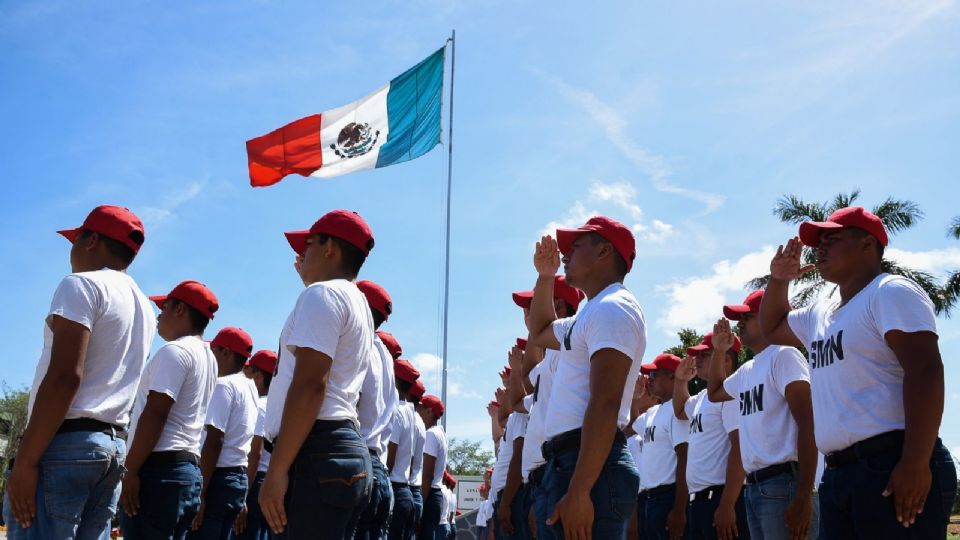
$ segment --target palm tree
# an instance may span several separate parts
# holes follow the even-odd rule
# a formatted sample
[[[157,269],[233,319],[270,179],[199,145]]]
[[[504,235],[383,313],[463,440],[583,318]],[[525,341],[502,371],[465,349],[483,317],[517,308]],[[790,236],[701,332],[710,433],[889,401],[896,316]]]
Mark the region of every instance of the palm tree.
[[[850,194],[840,193],[826,203],[809,203],[794,195],[784,195],[777,202],[773,212],[783,223],[799,224],[805,221],[824,221],[836,210],[853,205],[860,195],[860,189],[854,189]],[[888,233],[892,235],[910,228],[922,219],[923,213],[913,201],[888,198],[870,210],[882,220]],[[944,290],[931,274],[904,266],[889,259],[883,259],[882,268],[884,272],[904,276],[914,281],[926,292],[933,302],[937,313],[948,312],[953,302],[945,296]],[[827,285],[815,269],[799,278],[796,284],[798,288],[791,299],[791,304],[796,307],[806,306],[819,295]],[[747,286],[752,289],[765,288],[769,280],[769,274],[749,281]],[[802,257],[804,264],[816,264],[816,251],[805,246]],[[959,217],[955,225],[960,225]]]
[[[943,288],[942,294],[947,305],[945,309],[945,314],[949,315],[950,309],[955,306],[956,302],[960,299],[960,269],[952,273],[947,279]],[[956,239],[960,239],[960,216],[955,217],[948,230],[948,235]]]

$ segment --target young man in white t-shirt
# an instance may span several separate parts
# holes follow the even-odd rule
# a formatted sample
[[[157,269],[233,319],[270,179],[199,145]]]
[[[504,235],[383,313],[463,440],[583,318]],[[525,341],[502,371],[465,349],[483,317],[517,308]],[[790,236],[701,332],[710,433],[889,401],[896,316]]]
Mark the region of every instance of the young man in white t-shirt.
[[[638,503],[643,505],[642,515],[638,514],[639,537],[652,540],[683,539],[686,525],[687,488],[686,473],[689,421],[675,417],[672,401],[675,387],[675,372],[680,363],[680,358],[671,354],[660,354],[651,363],[642,365],[641,372],[649,378],[650,392],[663,403],[650,408],[634,422],[633,429],[641,438],[639,471],[641,496]]]
[[[418,379],[411,387],[407,395],[407,400],[414,408],[413,453],[410,476],[410,488],[414,503],[414,523],[417,528],[422,521],[424,502],[422,486],[423,476],[422,472],[424,460],[424,447],[426,436],[426,427],[420,414],[416,412],[425,393],[425,387],[422,381]]]
[[[443,514],[444,501],[441,489],[443,475],[447,461],[447,444],[446,435],[438,420],[443,416],[445,408],[439,397],[432,395],[424,395],[417,407],[417,411],[427,429],[423,449],[423,482],[422,486],[423,506],[423,512],[420,524],[420,537],[427,539],[433,538],[441,523],[445,518]]]
[[[374,341],[375,355],[366,373],[361,390],[358,408],[361,436],[365,440],[371,456],[374,475],[370,499],[359,512],[357,529],[354,536],[356,540],[378,540],[386,536],[394,500],[388,472],[385,464],[390,423],[397,405],[397,393],[394,377],[393,356],[375,332]],[[357,286],[366,298],[372,314],[375,331],[379,329],[392,313],[393,305],[389,293],[377,283],[367,280],[357,281]]]
[[[953,499],[942,494],[955,492],[956,472],[951,456],[938,437],[944,403],[944,378],[933,305],[928,295],[911,279],[883,272],[883,253],[889,239],[881,218],[857,206],[835,211],[825,222],[804,222],[798,236],[779,248],[771,263],[771,279],[760,309],[761,328],[771,342],[806,347],[810,368],[817,444],[827,464],[820,496],[825,535],[829,538],[944,538]],[[801,265],[802,244],[816,249],[816,270],[840,293],[816,301],[804,308],[792,310],[788,300],[789,283],[813,269],[814,265]]]
[[[242,510],[248,486],[247,465],[258,416],[258,390],[254,382],[241,372],[252,352],[253,342],[249,334],[240,328],[226,327],[219,331],[210,344],[218,365],[218,380],[208,406],[201,448],[200,466],[203,477],[200,509],[193,523],[190,539],[217,539],[230,537],[237,517]]]
[[[158,333],[167,343],[157,351],[146,367],[138,389],[133,411],[130,435],[130,449],[122,482],[121,504],[123,508],[121,523],[124,538],[133,540],[160,537],[180,539],[185,537],[200,506],[202,477],[199,465],[201,438],[208,405],[217,382],[217,362],[209,345],[202,338],[203,332],[219,307],[217,299],[211,290],[198,281],[183,281],[167,295],[149,297],[161,309],[157,326]]]
[[[644,317],[636,298],[622,284],[635,259],[635,240],[628,227],[606,217],[593,217],[579,229],[558,229],[557,240],[545,235],[537,245],[533,261],[538,274],[530,311],[530,339],[535,346],[561,350],[550,398],[550,410],[545,427],[544,455],[549,464],[545,480],[552,509],[548,524],[555,526],[555,533],[567,537],[581,537],[618,538],[624,535],[639,481],[638,474],[630,458],[623,429],[629,420],[633,384],[638,376],[646,342]],[[588,301],[575,316],[558,320],[554,307],[555,275],[560,265],[562,253],[566,282],[584,292]]]
[[[277,363],[277,356],[274,351],[260,350],[253,354],[244,366],[244,373],[255,385],[258,392],[257,408],[258,413],[249,455],[247,469],[248,487],[245,506],[237,518],[234,531],[240,540],[267,540],[270,534],[269,529],[260,507],[258,499],[261,486],[270,461],[270,453],[264,446],[264,435],[267,397]]]
[[[281,331],[278,370],[273,379],[267,405],[266,436],[272,448],[271,462],[260,492],[261,509],[275,534],[286,533],[288,538],[341,538],[352,535],[355,522],[354,510],[368,499],[372,485],[372,462],[365,440],[361,439],[356,405],[365,374],[375,357],[373,318],[365,298],[353,281],[374,245],[373,235],[367,223],[355,212],[336,210],[324,215],[307,230],[286,233],[287,240],[296,253],[298,273],[305,287]]]
[[[127,209],[114,206],[96,207],[79,228],[58,232],[72,243],[70,254],[71,273],[59,283],[44,322],[44,344],[30,394],[27,425],[6,484],[3,509],[9,539],[96,537],[110,531],[110,521],[116,511],[122,467],[127,449],[121,435],[129,421],[129,411],[154,334],[155,318],[148,300],[126,271],[144,242],[144,228],[139,218]],[[47,461],[70,461],[74,467],[43,467]]]
[[[410,485],[414,450],[415,414],[414,405],[408,401],[409,393],[420,376],[419,371],[408,361],[399,357],[401,350],[398,343],[395,348],[397,357],[393,364],[396,389],[399,400],[398,406],[395,410],[391,422],[387,458],[387,462],[394,499],[394,505],[389,527],[389,540],[407,540],[415,532],[415,512],[413,496]]]
[[[737,327],[741,342],[756,356],[738,368],[736,372],[724,379],[722,362],[718,361],[735,342],[734,335],[726,318],[714,325],[713,335],[714,359],[708,379],[708,397],[712,402],[738,401],[740,412],[740,452],[747,482],[744,498],[751,538],[816,538],[819,525],[814,520],[812,504],[817,461],[817,453],[813,435],[813,415],[807,364],[797,349],[768,344],[760,331],[757,311],[762,293],[752,293],[742,306],[725,306],[724,314],[738,320]]]
[[[521,404],[521,409],[513,410],[508,417],[504,433],[504,438],[500,445],[496,463],[502,474],[495,473],[493,487],[495,496],[494,505],[494,515],[497,521],[494,525],[497,537],[503,540],[523,539],[529,535],[527,515],[522,513],[525,506],[521,502],[527,493],[522,490],[521,467],[522,453],[529,415],[523,411]],[[509,380],[519,376],[519,370],[508,367],[505,371]],[[508,392],[509,401],[513,401],[512,394]]]
[[[675,374],[673,404],[674,413],[678,419],[689,421],[686,479],[689,496],[687,511],[687,540],[709,540],[737,537],[750,538],[743,499],[741,493],[745,477],[739,450],[739,405],[732,401],[717,403],[709,401],[706,388],[693,397],[689,395],[688,384],[695,376],[707,381],[714,356],[712,333],[708,333],[699,345],[687,348],[688,356],[682,361]],[[735,337],[734,345],[718,361],[722,362],[724,377],[734,370],[741,347],[740,339]]]

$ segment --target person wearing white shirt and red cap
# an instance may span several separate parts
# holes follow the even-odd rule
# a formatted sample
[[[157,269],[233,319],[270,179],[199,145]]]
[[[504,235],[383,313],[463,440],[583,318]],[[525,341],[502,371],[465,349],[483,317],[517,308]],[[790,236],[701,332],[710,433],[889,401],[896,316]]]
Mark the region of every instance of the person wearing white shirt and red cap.
[[[240,540],[267,540],[269,536],[269,528],[263,516],[258,499],[261,486],[269,465],[270,453],[264,446],[264,432],[267,397],[277,362],[276,352],[269,350],[259,350],[245,363],[244,372],[254,383],[258,392],[258,414],[253,438],[248,459],[247,471],[248,485],[245,508],[237,518],[234,528],[234,532]]]
[[[910,278],[885,273],[883,257],[889,238],[880,218],[858,206],[836,210],[825,222],[802,222],[798,235],[779,248],[770,264],[771,278],[760,308],[760,326],[769,342],[805,348],[808,352],[817,444],[827,463],[820,494],[824,534],[829,538],[944,538],[953,499],[957,476],[951,456],[938,437],[944,406],[944,370],[939,348],[934,306],[928,295]],[[826,282],[835,284],[838,294],[814,301],[804,308],[792,309],[788,300],[789,283],[815,268]],[[816,250],[816,265],[801,265],[802,244]]]
[[[167,295],[149,297],[161,309],[157,326],[158,333],[167,343],[157,351],[146,367],[140,382],[133,411],[130,435],[130,449],[122,482],[121,504],[123,508],[121,523],[124,538],[135,540],[145,538],[184,538],[200,506],[202,479],[199,463],[201,439],[208,406],[217,381],[218,365],[209,344],[202,339],[203,332],[219,307],[218,299],[209,288],[197,281],[183,281]]]
[[[548,521],[558,535],[568,537],[620,538],[624,536],[639,484],[638,474],[626,446],[626,438],[622,430],[629,421],[633,384],[638,376],[646,342],[644,317],[635,296],[623,286],[623,280],[632,267],[636,255],[634,236],[626,226],[606,217],[593,217],[579,229],[558,229],[557,240],[545,235],[537,244],[533,262],[538,275],[530,310],[530,340],[532,345],[561,351],[550,399],[550,410],[545,427],[544,457],[549,461],[544,482],[550,501],[555,501]],[[562,261],[566,282],[584,292],[588,301],[575,316],[559,320],[554,307],[555,276]]]
[[[447,463],[447,444],[446,435],[439,421],[445,411],[445,407],[439,397],[432,395],[425,395],[418,406],[417,411],[427,428],[423,451],[423,482],[422,487],[423,503],[420,536],[426,539],[435,538],[436,531],[440,530],[440,525],[445,519],[443,512],[445,501],[441,490],[443,474]]]
[[[278,368],[268,397],[265,434],[272,459],[260,492],[261,509],[275,534],[285,533],[292,540],[304,538],[342,538],[351,536],[355,526],[354,511],[369,498],[373,475],[371,457],[359,430],[357,403],[365,374],[375,358],[373,318],[367,301],[354,282],[375,241],[369,225],[355,212],[336,210],[324,215],[307,230],[286,233],[287,240],[297,255],[297,270],[305,287],[281,331]]]
[[[422,489],[422,472],[424,460],[424,448],[426,436],[426,427],[421,415],[416,412],[421,400],[424,396],[426,390],[422,381],[418,379],[411,387],[407,395],[407,401],[414,406],[413,422],[413,453],[410,476],[410,488],[414,503],[414,524],[418,527],[422,518],[424,503]]]
[[[245,495],[248,487],[246,467],[258,416],[258,393],[256,385],[241,372],[252,352],[253,346],[252,338],[242,328],[224,327],[209,344],[217,360],[219,377],[207,409],[205,430],[202,436],[200,466],[203,477],[200,509],[193,521],[191,539],[217,539],[230,537],[236,518],[243,508]]]
[[[411,473],[414,455],[414,439],[416,427],[414,418],[416,414],[413,403],[408,401],[408,396],[420,376],[419,371],[408,361],[399,357],[403,350],[391,335],[380,335],[386,344],[393,343],[395,347],[391,346],[397,356],[393,365],[397,395],[400,400],[391,420],[387,458],[387,462],[394,499],[394,504],[389,526],[389,540],[407,540],[415,533],[415,514],[414,499],[411,490]]]
[[[79,228],[57,231],[72,243],[69,257],[71,272],[58,284],[44,322],[44,344],[29,397],[27,424],[5,487],[3,510],[8,539],[100,537],[108,532],[120,492],[120,479],[127,450],[122,434],[128,425],[130,410],[155,331],[155,318],[152,307],[127,270],[145,241],[144,228],[138,216],[124,208],[106,205],[93,209]],[[44,468],[47,461],[72,461],[73,467]],[[50,489],[55,486],[72,486],[68,489]],[[65,520],[50,512],[71,517]]]

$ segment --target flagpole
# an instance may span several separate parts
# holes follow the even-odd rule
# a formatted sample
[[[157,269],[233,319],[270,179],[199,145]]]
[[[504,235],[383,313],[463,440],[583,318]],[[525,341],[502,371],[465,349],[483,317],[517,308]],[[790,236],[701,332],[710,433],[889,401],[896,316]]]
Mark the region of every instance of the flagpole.
[[[451,46],[450,97],[448,120],[449,125],[447,141],[448,155],[448,169],[446,193],[445,251],[444,289],[443,298],[442,355],[442,401],[447,407],[448,351],[448,330],[449,296],[450,252],[450,241],[452,170],[453,140],[454,81],[455,67],[455,28],[449,39]],[[444,414],[441,419],[444,430],[446,430],[448,414]]]

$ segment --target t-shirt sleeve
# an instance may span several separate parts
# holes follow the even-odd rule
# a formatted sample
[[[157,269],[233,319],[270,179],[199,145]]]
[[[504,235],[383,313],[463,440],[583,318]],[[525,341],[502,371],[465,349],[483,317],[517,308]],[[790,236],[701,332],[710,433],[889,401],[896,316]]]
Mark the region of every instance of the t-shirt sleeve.
[[[684,413],[688,418],[692,418],[695,405],[695,398],[691,397],[685,402],[684,407]]]
[[[97,288],[91,280],[72,273],[61,281],[54,294],[48,316],[48,321],[55,315],[82,325],[91,331],[94,324],[100,316],[102,308],[102,296]]]
[[[287,342],[288,348],[293,354],[298,347],[310,348],[333,358],[348,314],[348,309],[344,300],[337,290],[324,284],[315,284],[303,292],[296,305],[293,322]]]
[[[671,437],[674,447],[678,446],[682,444],[688,443],[689,429],[689,420],[681,420],[675,417],[677,416],[671,414]]]
[[[741,382],[740,381],[742,370],[737,370],[723,381],[723,388],[725,392],[735,400],[739,398]]]
[[[915,283],[905,278],[896,277],[882,283],[874,298],[872,309],[872,315],[880,334],[884,337],[889,331],[897,330],[909,333],[916,332],[928,332],[937,333],[934,305],[927,294]]]
[[[428,430],[426,433],[423,449],[423,453],[436,457],[440,455],[441,451],[441,444],[439,436],[433,430]]]
[[[573,326],[576,320],[575,316],[559,319],[553,322],[552,327],[555,337],[561,345],[561,350],[565,349],[564,344],[565,338],[567,334]]]
[[[186,352],[176,345],[168,345],[159,349],[152,361],[159,363],[148,386],[148,391],[158,392],[169,396],[176,402],[184,383],[188,376],[193,376],[189,369],[190,360]]]
[[[259,410],[254,432],[255,436],[266,437],[265,432],[265,419],[266,417],[264,409]]]
[[[405,432],[406,428],[403,421],[403,415],[400,408],[397,408],[393,413],[390,424],[390,432],[389,441],[395,444],[399,444],[402,434]]]
[[[213,427],[222,432],[226,432],[226,427],[228,423],[231,408],[232,394],[231,388],[226,384],[222,382],[217,382],[215,388],[207,408],[207,415],[205,424]]]
[[[781,395],[785,395],[785,389],[791,383],[797,381],[805,381],[809,383],[810,380],[808,363],[798,350],[792,347],[783,347],[773,359],[772,376],[776,389]]]
[[[808,306],[790,311],[787,316],[787,321],[790,328],[799,341],[805,345],[810,343],[813,330],[813,322],[815,318],[814,310],[818,304],[814,303]]]
[[[735,401],[727,401],[721,403],[721,418],[722,424],[726,433],[730,433],[739,429],[740,416],[738,403]]]
[[[642,355],[646,343],[644,326],[640,319],[632,316],[626,306],[609,301],[601,303],[591,315],[584,330],[588,350],[588,354],[591,358],[598,351],[605,349],[615,349],[633,360],[637,360],[638,354]]]

